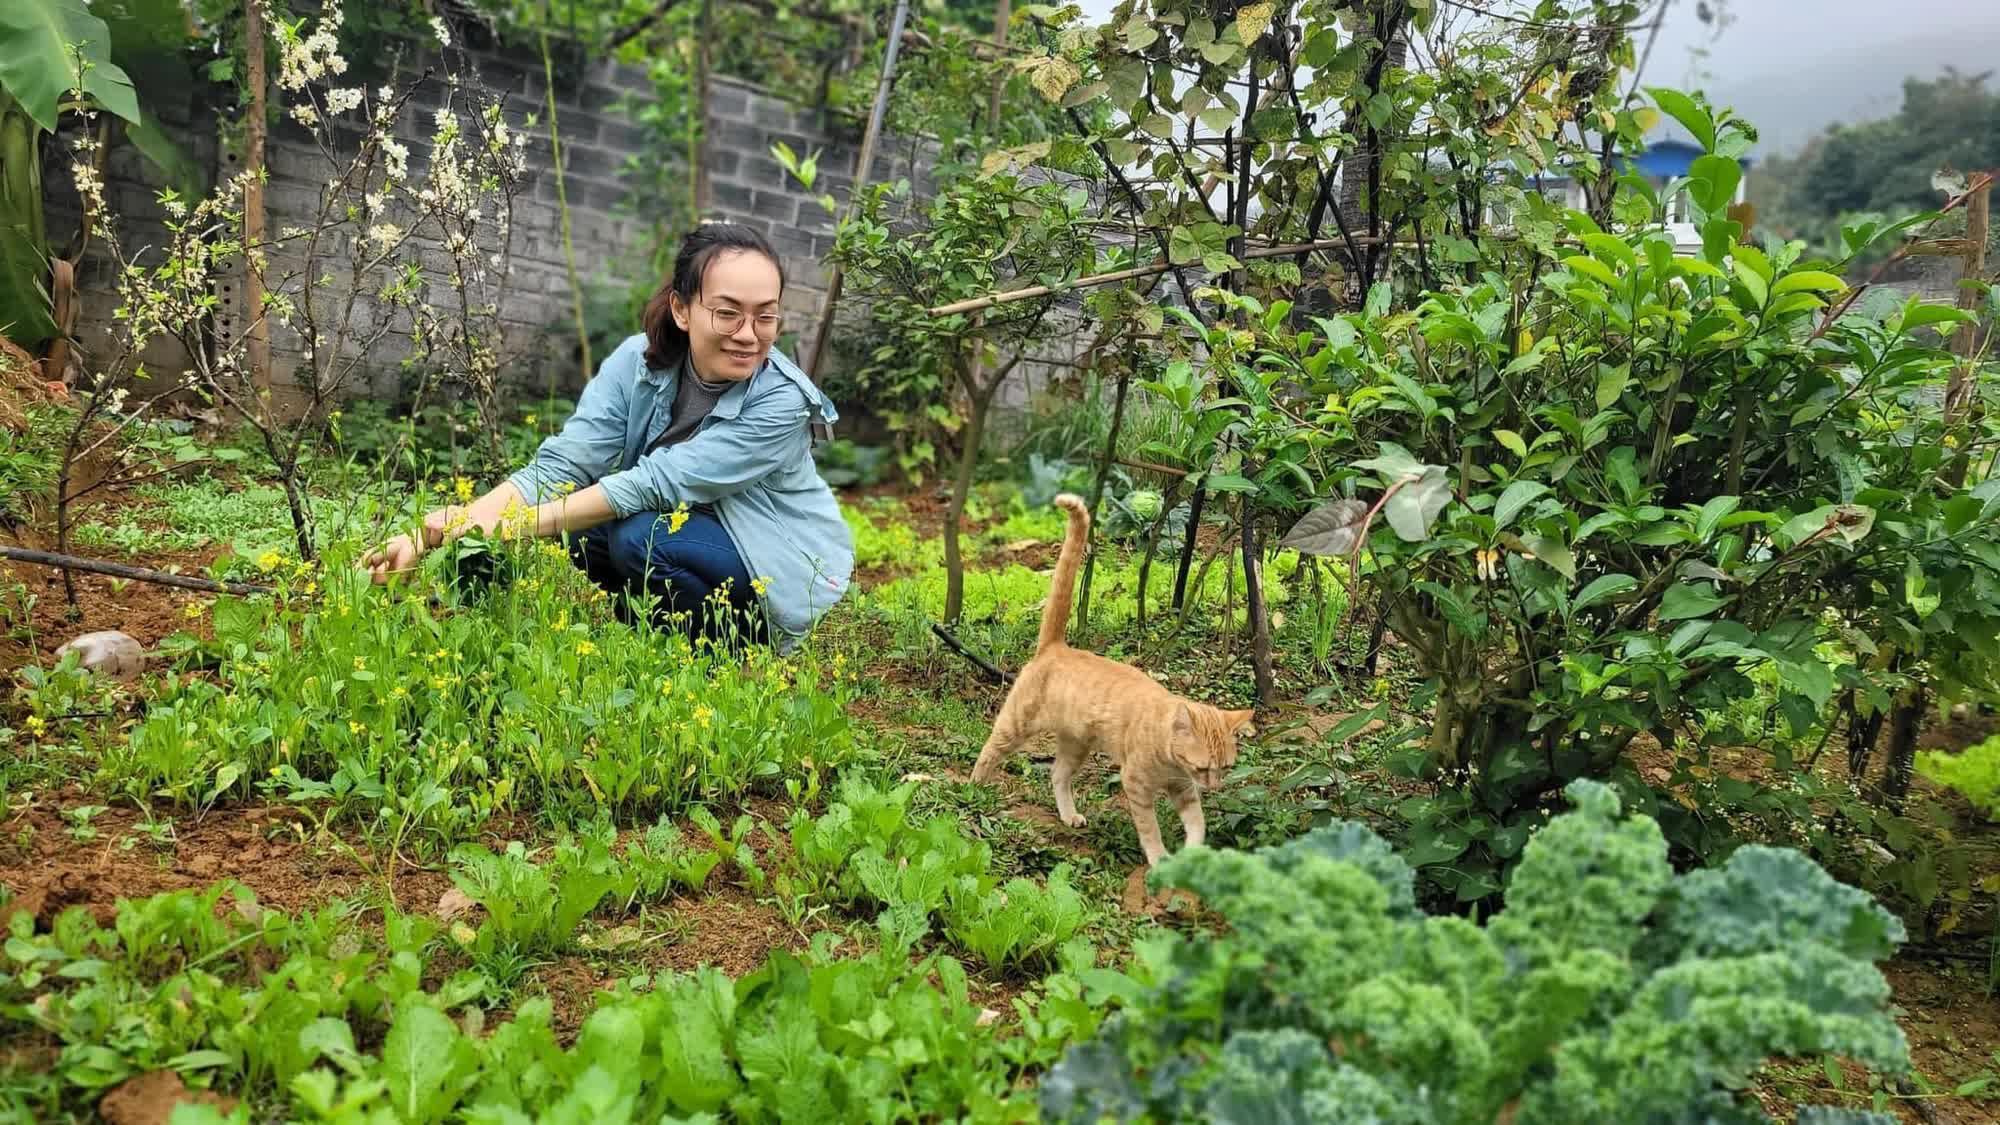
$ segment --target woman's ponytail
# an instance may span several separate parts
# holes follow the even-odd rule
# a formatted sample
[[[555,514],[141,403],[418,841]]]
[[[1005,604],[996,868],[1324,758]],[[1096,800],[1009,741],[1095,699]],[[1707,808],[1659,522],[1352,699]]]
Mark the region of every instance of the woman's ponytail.
[[[784,265],[765,237],[749,226],[719,221],[703,223],[684,238],[677,254],[672,276],[649,301],[643,315],[643,327],[647,337],[646,364],[659,371],[678,365],[687,355],[690,344],[688,334],[674,320],[671,301],[677,295],[685,306],[695,305],[708,266],[721,255],[734,252],[758,253],[770,260],[779,273],[781,293],[784,285]]]

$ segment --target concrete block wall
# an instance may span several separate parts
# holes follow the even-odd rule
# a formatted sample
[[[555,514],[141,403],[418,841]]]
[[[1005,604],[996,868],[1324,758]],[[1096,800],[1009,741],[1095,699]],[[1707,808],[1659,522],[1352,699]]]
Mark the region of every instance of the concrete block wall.
[[[818,202],[822,193],[846,202],[859,150],[861,123],[796,105],[741,79],[717,77],[712,82],[707,121],[711,198],[705,217],[741,222],[766,234],[783,259],[787,274],[786,331],[793,354],[807,356],[828,277],[823,262],[832,246],[834,219]],[[503,373],[525,385],[574,393],[581,387],[548,126],[548,89],[538,53],[473,47],[453,54],[465,82],[501,99],[511,127],[528,133],[527,171],[513,202],[509,274],[501,304]],[[651,96],[646,71],[603,58],[558,61],[554,100],[563,146],[572,242],[584,287],[618,281],[650,287],[653,229],[647,203],[620,174],[630,158],[643,155],[652,138],[625,110]],[[273,127],[267,145],[269,232],[308,224],[335,169],[360,144],[359,115],[339,129],[331,157],[306,130],[288,121]],[[389,327],[359,363],[351,393],[389,400],[409,392],[416,376],[403,363],[411,345],[404,315],[364,302],[357,320]],[[110,165],[111,203],[120,212],[126,250],[164,244],[155,173],[123,145]],[[414,44],[394,64],[402,75],[430,71],[396,133],[408,150],[413,178],[428,164],[433,111],[447,99],[443,59]],[[241,153],[220,142],[217,117],[190,90],[182,101],[156,108],[186,134],[195,152],[222,176],[240,168]],[[1052,318],[1046,362],[1028,362],[1001,396],[1002,407],[1022,408],[1038,385],[1069,373],[1079,334]],[[870,182],[907,178],[923,193],[933,164],[927,143],[889,136],[878,145]],[[108,261],[89,268],[81,336],[100,353],[110,339],[116,300]],[[781,141],[802,157],[817,152],[820,176],[810,193],[794,182],[769,151]],[[273,371],[280,385],[293,380],[302,351],[298,338],[282,330],[273,333]],[[421,248],[432,283],[442,283],[449,268],[440,247]],[[154,369],[180,370],[185,354],[148,357]],[[73,200],[67,219],[54,208],[51,235],[59,238],[74,222]],[[844,299],[841,330],[853,331],[853,301]],[[321,267],[340,274],[348,258],[343,250]],[[240,307],[222,313],[226,332],[243,313]],[[865,411],[867,403],[840,403],[844,414]],[[240,299],[233,281],[224,298]],[[286,269],[280,254],[273,273]]]

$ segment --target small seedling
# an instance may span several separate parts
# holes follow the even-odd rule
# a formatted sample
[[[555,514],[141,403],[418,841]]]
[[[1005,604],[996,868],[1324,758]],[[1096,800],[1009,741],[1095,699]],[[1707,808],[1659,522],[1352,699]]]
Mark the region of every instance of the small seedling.
[[[87,841],[95,839],[99,836],[99,830],[91,823],[98,815],[108,810],[108,806],[84,805],[63,810],[63,818],[71,823],[67,833],[74,839],[80,841]]]

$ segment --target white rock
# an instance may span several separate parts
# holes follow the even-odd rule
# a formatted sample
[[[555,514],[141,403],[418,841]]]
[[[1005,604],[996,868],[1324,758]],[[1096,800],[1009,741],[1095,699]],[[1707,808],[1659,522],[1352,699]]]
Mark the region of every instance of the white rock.
[[[80,666],[89,671],[120,680],[130,680],[142,672],[146,662],[146,652],[136,639],[120,631],[101,631],[81,635],[65,643],[55,652],[58,659],[70,651],[78,652]]]

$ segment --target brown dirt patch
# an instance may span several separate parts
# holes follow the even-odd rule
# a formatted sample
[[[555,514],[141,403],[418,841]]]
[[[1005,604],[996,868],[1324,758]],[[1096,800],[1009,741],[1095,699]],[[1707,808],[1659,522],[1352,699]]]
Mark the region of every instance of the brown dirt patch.
[[[166,1125],[176,1107],[182,1105],[210,1105],[225,1113],[233,1112],[238,1100],[203,1090],[190,1091],[174,1071],[159,1071],[138,1076],[128,1080],[108,1092],[99,1103],[99,1113],[109,1125]]]
[[[30,660],[51,660],[56,649],[74,636],[103,629],[128,633],[149,650],[174,632],[197,627],[184,613],[191,602],[205,602],[213,596],[135,580],[120,586],[108,576],[76,574],[79,616],[70,617],[60,570],[31,564],[0,562],[0,582],[24,584],[37,599],[30,617],[34,635],[32,648],[21,640],[0,636],[0,670],[11,670]],[[203,575],[222,549],[216,546],[196,553],[150,555],[141,565],[193,575]],[[37,541],[19,544],[39,549],[53,549]]]
[[[381,886],[381,865],[365,846],[334,840],[312,840],[308,828],[283,806],[233,806],[195,817],[162,810],[161,820],[172,818],[170,839],[156,845],[141,829],[146,820],[131,808],[111,808],[90,820],[95,839],[76,840],[61,810],[93,802],[75,791],[43,798],[0,823],[0,880],[16,897],[11,909],[27,909],[44,924],[69,906],[85,906],[102,925],[112,921],[118,900],[207,886],[229,878],[248,886],[262,906],[293,913]],[[451,882],[444,874],[402,864],[388,883],[391,895],[402,908],[428,911]]]

